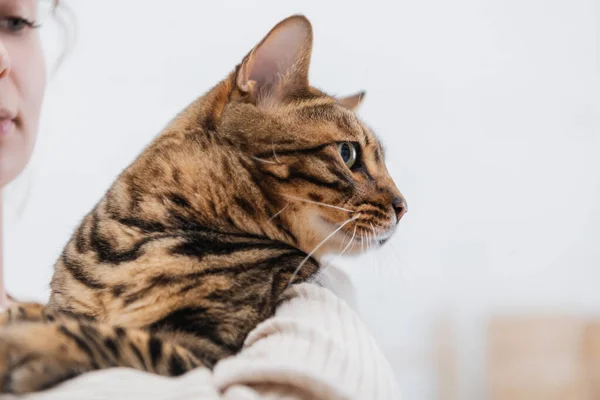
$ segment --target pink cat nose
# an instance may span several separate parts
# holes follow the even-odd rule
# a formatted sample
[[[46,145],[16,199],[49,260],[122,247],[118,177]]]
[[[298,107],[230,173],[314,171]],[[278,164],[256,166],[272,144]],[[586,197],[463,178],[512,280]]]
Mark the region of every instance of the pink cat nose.
[[[407,211],[407,205],[406,200],[402,197],[397,197],[392,200],[392,206],[395,212],[397,218],[397,222],[399,222],[402,217]]]

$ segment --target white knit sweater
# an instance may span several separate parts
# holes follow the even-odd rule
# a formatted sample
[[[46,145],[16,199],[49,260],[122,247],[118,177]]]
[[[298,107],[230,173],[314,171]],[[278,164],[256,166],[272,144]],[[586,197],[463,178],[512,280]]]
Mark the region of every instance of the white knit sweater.
[[[306,400],[310,399],[329,400],[345,399],[370,400],[399,399],[399,390],[390,366],[360,319],[351,308],[328,289],[312,284],[302,284],[291,288],[284,294],[284,300],[277,310],[275,316],[262,323],[248,336],[243,350],[237,355],[219,362],[214,370],[198,369],[177,378],[168,378],[125,368],[98,371],[85,374],[48,391],[22,397],[27,400],[75,400],[92,399],[96,400],[213,399],[242,400],[267,399]]]

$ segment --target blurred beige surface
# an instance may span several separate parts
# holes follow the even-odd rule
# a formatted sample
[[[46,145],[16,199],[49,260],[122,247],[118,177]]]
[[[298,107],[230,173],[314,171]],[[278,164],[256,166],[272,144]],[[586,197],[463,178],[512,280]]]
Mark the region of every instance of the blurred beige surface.
[[[487,398],[494,400],[591,400],[600,399],[600,320],[566,315],[531,315],[527,316],[500,316],[489,318],[485,333],[485,381],[484,386]],[[441,324],[438,330],[440,339],[437,348],[438,375],[438,391],[440,399],[449,400],[465,398],[461,392],[458,382],[459,372],[457,368],[456,349],[451,327],[446,324]]]

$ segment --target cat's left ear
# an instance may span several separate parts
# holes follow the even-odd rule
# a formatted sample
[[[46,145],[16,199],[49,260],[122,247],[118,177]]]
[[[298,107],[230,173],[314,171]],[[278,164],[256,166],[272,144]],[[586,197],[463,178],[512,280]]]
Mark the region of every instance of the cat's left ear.
[[[258,102],[264,99],[273,100],[280,100],[287,94],[299,89],[308,87],[308,74],[312,45],[312,26],[306,17],[297,15],[287,18],[276,25],[266,36],[246,57],[239,68],[236,83],[239,90],[243,93],[248,93]]]
[[[357,109],[364,99],[366,92],[362,91],[355,94],[337,99],[338,103],[344,107],[353,111]]]

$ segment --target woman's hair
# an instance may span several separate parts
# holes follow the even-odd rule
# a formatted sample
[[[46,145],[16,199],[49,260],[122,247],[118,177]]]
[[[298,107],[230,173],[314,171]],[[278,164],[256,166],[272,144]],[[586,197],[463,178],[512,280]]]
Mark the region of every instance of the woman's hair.
[[[59,29],[62,43],[61,44],[61,49],[50,70],[50,77],[54,76],[74,46],[76,37],[76,19],[70,7],[66,4],[64,0],[52,0],[53,5],[51,18],[56,24]]]

